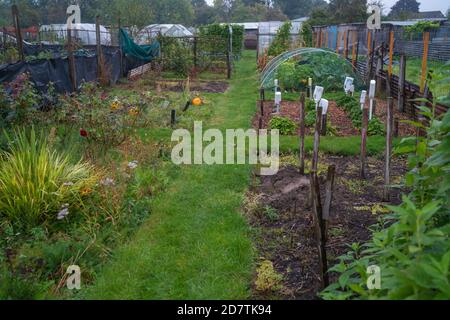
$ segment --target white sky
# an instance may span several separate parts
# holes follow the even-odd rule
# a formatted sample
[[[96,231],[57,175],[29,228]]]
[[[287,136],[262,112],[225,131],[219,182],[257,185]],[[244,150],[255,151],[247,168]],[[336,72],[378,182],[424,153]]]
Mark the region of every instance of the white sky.
[[[420,11],[432,11],[439,10],[445,14],[447,13],[447,11],[450,7],[450,0],[418,0],[419,4],[421,2]],[[386,6],[387,13],[389,12],[391,7],[398,1],[396,0],[383,0]],[[206,0],[209,4],[213,4],[213,0]]]

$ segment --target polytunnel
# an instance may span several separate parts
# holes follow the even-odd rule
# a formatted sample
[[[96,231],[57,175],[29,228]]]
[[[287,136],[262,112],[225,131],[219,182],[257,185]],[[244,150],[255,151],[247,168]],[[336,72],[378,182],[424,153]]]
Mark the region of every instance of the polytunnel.
[[[294,50],[285,52],[274,58],[267,64],[261,74],[261,87],[267,89],[273,88],[275,79],[278,79],[280,87],[284,90],[295,91],[306,89],[308,78],[313,78],[313,85],[318,85],[324,87],[326,91],[334,91],[343,89],[345,78],[350,77],[354,79],[355,90],[363,90],[365,86],[364,81],[350,62],[331,51],[315,48],[300,48]]]

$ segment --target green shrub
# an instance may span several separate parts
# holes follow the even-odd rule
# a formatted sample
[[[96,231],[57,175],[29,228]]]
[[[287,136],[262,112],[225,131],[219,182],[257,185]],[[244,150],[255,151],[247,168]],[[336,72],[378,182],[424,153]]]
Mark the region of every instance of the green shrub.
[[[380,135],[380,136],[385,134],[385,129],[384,125],[380,120],[376,118],[371,118],[373,119],[369,121],[368,126],[368,135],[371,136]]]
[[[383,219],[383,223],[374,231],[372,239],[362,247],[356,244],[352,246],[352,251],[339,258],[340,263],[329,271],[340,273],[338,281],[330,286],[321,294],[324,299],[387,299],[404,300],[431,299],[450,300],[450,243],[449,239],[450,229],[450,177],[449,173],[450,157],[450,111],[448,111],[442,120],[435,118],[432,111],[426,108],[421,108],[424,114],[430,121],[431,126],[426,137],[414,137],[404,139],[396,150],[397,154],[409,154],[409,166],[410,170],[405,179],[405,185],[411,192],[403,197],[402,205],[388,207],[393,213]],[[370,266],[379,266],[381,273],[381,289],[370,291],[367,287],[368,274],[366,269]]]
[[[273,117],[269,124],[270,129],[277,129],[279,130],[281,135],[291,135],[295,134],[297,128],[297,124],[295,122],[288,118],[284,117]]]
[[[268,55],[271,56],[277,56],[286,51],[290,49],[289,48],[291,43],[291,38],[290,31],[292,27],[292,22],[288,21],[281,26],[276,35],[268,50]]]
[[[308,111],[305,117],[305,126],[308,127],[313,127],[315,125],[316,119],[316,111],[314,110],[310,110],[312,111]]]
[[[55,221],[58,213],[65,204],[78,206],[81,201],[81,191],[92,186],[95,180],[92,166],[82,162],[71,164],[69,155],[59,154],[51,150],[46,138],[41,134],[37,136],[33,128],[28,135],[25,130],[15,130],[13,138],[6,134],[9,145],[9,150],[1,153],[0,162],[0,216],[22,227],[32,227],[42,223],[49,223]]]
[[[200,47],[201,51],[206,51],[210,53],[215,52],[224,53],[228,50],[229,32],[229,25],[225,24],[212,24],[208,25],[199,27]],[[232,50],[234,55],[238,55],[242,52],[243,48],[244,36],[244,27],[237,25],[232,25]],[[208,38],[222,38],[223,40],[221,43],[217,43],[217,41],[208,41]]]

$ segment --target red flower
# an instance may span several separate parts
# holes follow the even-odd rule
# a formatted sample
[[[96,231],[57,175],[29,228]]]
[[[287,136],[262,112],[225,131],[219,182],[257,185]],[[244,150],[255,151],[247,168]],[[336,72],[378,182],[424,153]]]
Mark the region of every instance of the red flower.
[[[80,136],[85,137],[89,136],[88,135],[88,132],[84,129],[80,129]]]

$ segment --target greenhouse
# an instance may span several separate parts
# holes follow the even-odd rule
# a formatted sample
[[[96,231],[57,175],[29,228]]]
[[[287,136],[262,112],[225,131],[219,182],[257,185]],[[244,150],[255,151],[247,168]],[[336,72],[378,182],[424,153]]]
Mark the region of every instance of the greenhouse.
[[[178,24],[153,24],[148,26],[147,26],[140,30],[137,35],[136,38],[138,44],[145,44],[152,41],[151,39],[153,39],[160,34],[164,36],[173,37],[192,37],[194,34],[182,25]]]

